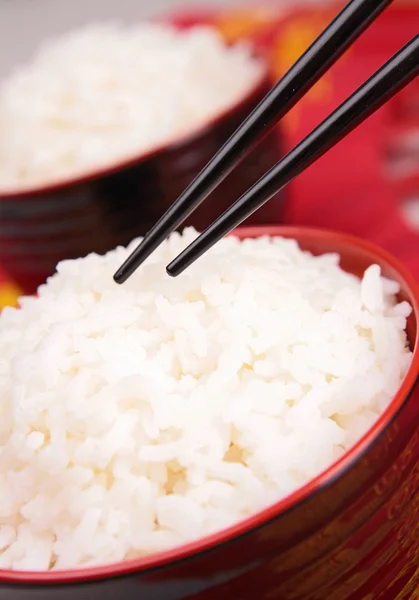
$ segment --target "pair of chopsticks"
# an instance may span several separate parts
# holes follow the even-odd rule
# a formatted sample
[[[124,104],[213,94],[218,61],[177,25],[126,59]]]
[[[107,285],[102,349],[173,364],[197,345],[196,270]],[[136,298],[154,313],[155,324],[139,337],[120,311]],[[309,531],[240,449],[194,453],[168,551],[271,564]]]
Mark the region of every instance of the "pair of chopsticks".
[[[113,276],[117,283],[124,283],[147,258],[205,199],[233,169],[237,164],[307,92],[361,34],[384,10],[393,0],[352,0],[337,16],[261,102],[144,238],[139,245]],[[177,257],[167,266],[168,275],[177,276],[222,238],[265,203],[292,180],[364,121],[417,76],[419,72],[419,35],[417,35],[395,55],[316,128],[262,177]]]

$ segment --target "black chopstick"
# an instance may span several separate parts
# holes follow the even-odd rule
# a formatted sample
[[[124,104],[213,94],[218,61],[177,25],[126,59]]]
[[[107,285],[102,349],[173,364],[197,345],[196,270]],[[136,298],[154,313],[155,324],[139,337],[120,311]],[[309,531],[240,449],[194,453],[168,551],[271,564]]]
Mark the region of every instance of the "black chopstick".
[[[175,202],[148,233],[140,244],[113,276],[116,283],[123,283],[165,239],[168,235],[174,231],[233,169],[238,163],[306,93],[393,0],[352,0],[336,17],[269,93],[204,168]]]
[[[166,270],[170,275],[177,276],[218,241],[254,212],[294,178],[319,158],[378,109],[419,74],[419,35],[417,35],[328,117],[281,160],[198,237],[195,241],[170,263]]]

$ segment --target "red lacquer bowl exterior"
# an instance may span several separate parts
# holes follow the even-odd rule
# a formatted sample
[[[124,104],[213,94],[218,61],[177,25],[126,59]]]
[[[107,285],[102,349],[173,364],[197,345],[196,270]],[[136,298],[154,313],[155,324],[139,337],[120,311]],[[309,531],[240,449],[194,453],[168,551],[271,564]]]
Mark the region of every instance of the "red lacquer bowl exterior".
[[[174,201],[268,92],[271,86],[267,73],[238,103],[184,138],[175,140],[169,144],[98,171],[42,188],[6,192],[0,189],[0,264],[25,293],[30,294],[54,272],[56,264],[63,259],[84,256],[92,252],[104,253],[118,245],[126,245],[134,238],[145,234]],[[203,230],[271,167],[280,158],[280,138],[276,129],[261,141],[256,151],[251,152],[185,223]],[[279,194],[248,220],[249,224],[265,224],[281,222],[283,209],[282,194]]]
[[[220,533],[180,548],[139,560],[89,570],[34,574],[0,571],[0,598],[6,600],[104,600],[118,598],[132,600],[414,600],[419,584],[419,358],[417,319],[419,312],[419,290],[415,281],[394,258],[368,242],[333,232],[288,227],[238,229],[239,237],[256,237],[265,234],[297,238],[302,248],[317,254],[333,251],[340,253],[344,269],[359,275],[372,263],[379,263],[384,274],[401,284],[400,299],[406,299],[413,305],[414,311],[408,322],[408,338],[414,353],[412,364],[401,388],[390,406],[374,426],[351,451],[325,472],[292,495],[264,511]]]

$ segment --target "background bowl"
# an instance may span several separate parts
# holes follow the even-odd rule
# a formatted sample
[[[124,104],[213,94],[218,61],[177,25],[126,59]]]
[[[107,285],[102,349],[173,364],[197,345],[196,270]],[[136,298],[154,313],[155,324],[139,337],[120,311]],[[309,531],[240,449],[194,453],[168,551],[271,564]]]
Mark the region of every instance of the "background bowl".
[[[30,294],[54,272],[56,264],[62,259],[82,257],[91,252],[103,253],[119,245],[125,245],[137,236],[144,235],[179,195],[270,89],[267,67],[265,74],[244,98],[188,136],[124,162],[114,163],[109,167],[75,178],[40,188],[0,192],[0,264],[25,293]],[[184,223],[200,229],[205,228],[278,160],[280,153],[278,131],[273,131],[259,145],[256,152],[252,152],[211,195],[209,199]],[[264,224],[281,220],[282,194],[278,196],[248,220],[250,224]]]
[[[409,300],[414,310],[408,321],[408,337],[413,353],[413,360],[402,386],[387,410],[361,440],[333,466],[293,494],[271,507],[217,534],[167,552],[119,564],[85,570],[36,574],[0,571],[0,597],[5,600],[108,600],[120,597],[129,600],[378,600],[414,599],[419,585],[419,387],[419,355],[417,321],[419,313],[419,289],[414,279],[391,255],[363,240],[327,231],[287,227],[252,227],[236,231],[240,237],[256,237],[266,234],[298,239],[301,247],[314,253],[339,252],[343,268],[359,276],[372,263],[380,264],[384,275],[398,281],[401,286],[400,299]]]

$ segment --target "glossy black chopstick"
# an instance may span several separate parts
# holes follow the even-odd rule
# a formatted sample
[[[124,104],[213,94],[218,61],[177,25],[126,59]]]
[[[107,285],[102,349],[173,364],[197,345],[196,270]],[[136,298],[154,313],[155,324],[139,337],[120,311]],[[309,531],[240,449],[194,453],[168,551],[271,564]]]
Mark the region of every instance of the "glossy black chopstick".
[[[419,35],[417,35],[327,118],[292,150],[211,225],[167,267],[167,272],[173,276],[177,276],[218,241],[254,212],[294,178],[319,158],[378,109],[419,74]]]
[[[165,239],[170,233],[174,231],[230,172],[252,148],[308,91],[343,53],[393,0],[352,0],[337,16],[279,82],[275,86],[175,202],[148,233],[140,244],[114,275],[116,283],[123,283]]]

